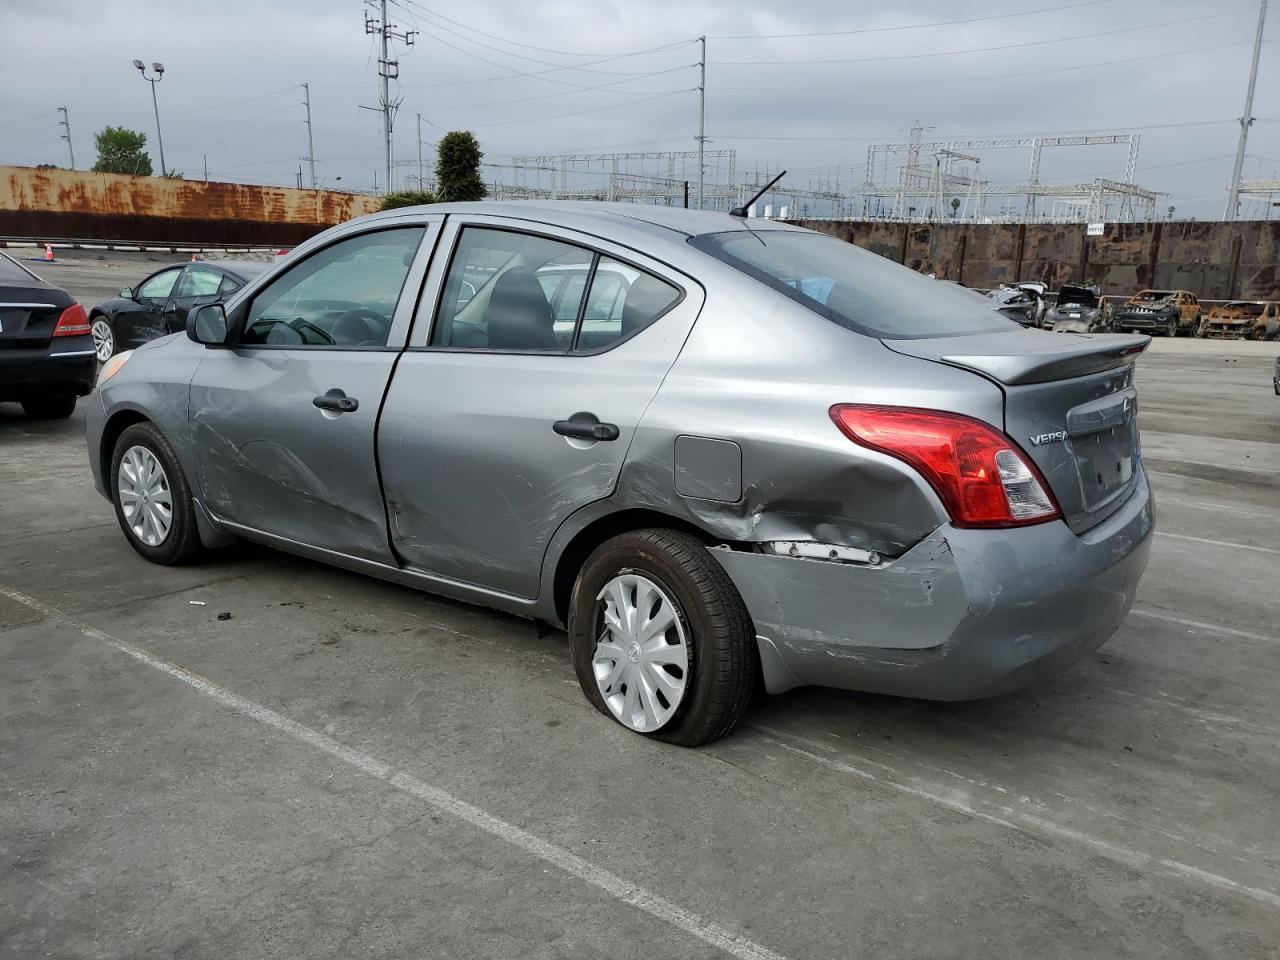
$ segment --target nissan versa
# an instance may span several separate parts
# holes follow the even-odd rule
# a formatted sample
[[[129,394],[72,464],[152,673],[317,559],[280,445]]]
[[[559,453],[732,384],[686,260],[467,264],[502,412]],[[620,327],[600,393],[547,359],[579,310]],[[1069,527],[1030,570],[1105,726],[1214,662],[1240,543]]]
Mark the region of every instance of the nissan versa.
[[[1154,507],[1140,460],[1133,370],[1147,337],[1062,335],[1023,329],[973,297],[840,240],[778,223],[646,205],[490,203],[409,208],[352,221],[314,238],[226,301],[192,311],[186,330],[110,359],[86,420],[91,468],[133,549],[154,563],[175,564],[241,537],[374,576],[566,627],[576,674],[589,701],[627,728],[678,744],[699,745],[733,729],[758,683],[773,693],[808,684],[942,700],[984,697],[1019,686],[1098,648],[1123,622],[1148,558]]]

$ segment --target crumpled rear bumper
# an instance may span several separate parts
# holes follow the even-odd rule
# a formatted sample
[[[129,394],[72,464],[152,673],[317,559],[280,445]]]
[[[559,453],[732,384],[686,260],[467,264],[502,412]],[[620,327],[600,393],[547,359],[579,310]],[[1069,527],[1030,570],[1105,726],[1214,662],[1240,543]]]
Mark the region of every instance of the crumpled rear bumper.
[[[712,551],[738,587],[755,623],[767,687],[772,693],[807,684],[935,700],[968,700],[1004,693],[1071,664],[1103,644],[1125,620],[1146,564],[1154,525],[1154,506],[1144,472],[1127,504],[1098,526],[1077,537],[1060,521],[1009,530],[969,530],[945,525],[900,558],[874,567],[727,550]]]

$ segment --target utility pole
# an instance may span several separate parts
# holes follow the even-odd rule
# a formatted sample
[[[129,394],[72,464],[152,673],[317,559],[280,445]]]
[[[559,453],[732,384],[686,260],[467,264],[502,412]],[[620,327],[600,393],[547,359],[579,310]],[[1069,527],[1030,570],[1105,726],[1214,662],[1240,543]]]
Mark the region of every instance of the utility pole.
[[[64,132],[60,137],[67,142],[68,146],[70,161],[70,169],[74,170],[75,166],[74,151],[70,131],[68,109],[65,105],[57,108],[62,115],[62,119],[59,124],[64,128]]]
[[[366,12],[365,25],[366,34],[380,34],[381,54],[379,61],[379,74],[382,80],[382,92],[380,104],[383,116],[386,187],[387,192],[392,191],[392,146],[394,115],[403,99],[398,97],[393,103],[389,90],[389,80],[398,78],[399,62],[390,58],[390,43],[393,39],[402,41],[407,46],[413,46],[416,31],[397,32],[394,25],[388,21],[387,0],[378,0],[380,11],[380,19],[375,21]]]
[[[306,122],[308,142],[308,154],[307,159],[309,166],[311,190],[315,190],[317,183],[316,179],[314,153],[310,99],[309,94],[309,83],[305,82],[301,85],[304,90],[304,104],[306,111]]]
[[[203,178],[205,183],[208,184],[208,177],[207,154],[202,154],[203,172],[204,176]]]
[[[421,127],[422,121],[422,116],[419,112],[416,116],[417,120],[417,144],[418,166],[418,190],[423,191],[423,167]]]
[[[1250,76],[1248,84],[1243,115],[1240,119],[1240,133],[1224,219],[1231,222],[1237,219],[1238,211],[1240,184],[1245,156],[1248,130],[1253,122],[1252,109],[1261,49],[1268,0],[1260,0],[1259,15]]]
[[[697,205],[699,210],[704,209],[704,179],[705,171],[704,158],[705,136],[705,87],[706,65],[706,39],[705,35],[698,38],[700,46],[700,57],[699,61],[700,75],[698,90],[699,94],[699,120],[698,151],[699,170],[698,177]]]

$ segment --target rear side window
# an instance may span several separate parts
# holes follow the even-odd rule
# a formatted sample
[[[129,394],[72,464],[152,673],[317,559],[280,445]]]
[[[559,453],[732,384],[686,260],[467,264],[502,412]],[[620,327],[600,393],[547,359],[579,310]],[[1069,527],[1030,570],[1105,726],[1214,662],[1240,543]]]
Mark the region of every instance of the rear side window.
[[[1019,326],[956,285],[938,281],[847,242],[815,233],[777,230],[744,230],[690,237],[689,243],[841,326],[869,336],[888,339],[907,339],[1017,330]]]
[[[179,298],[212,296],[217,293],[223,277],[221,273],[205,268],[187,267],[175,290],[174,296]]]
[[[447,278],[431,340],[431,346],[461,349],[562,354],[603,350],[653,322],[681,299],[681,290],[639,269],[577,245],[541,236],[491,228],[465,227],[461,233]]]

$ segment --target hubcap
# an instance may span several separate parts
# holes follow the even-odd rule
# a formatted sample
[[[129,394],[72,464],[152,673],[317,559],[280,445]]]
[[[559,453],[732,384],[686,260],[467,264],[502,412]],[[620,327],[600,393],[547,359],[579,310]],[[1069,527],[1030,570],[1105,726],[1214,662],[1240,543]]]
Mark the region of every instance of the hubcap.
[[[135,445],[126,451],[120,463],[117,480],[117,491],[123,515],[130,530],[139,541],[150,546],[157,546],[164,542],[171,530],[173,514],[171,489],[164,468],[151,450],[140,445]]]
[[[665,589],[641,574],[623,573],[610,580],[597,596],[597,642],[591,666],[600,692],[613,717],[629,728],[644,733],[656,731],[668,722],[684,697],[689,678],[689,652],[685,625],[680,610]]]
[[[97,357],[100,362],[106,362],[113,354],[114,341],[112,329],[104,319],[96,319],[91,326],[91,332]]]

